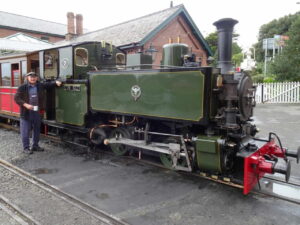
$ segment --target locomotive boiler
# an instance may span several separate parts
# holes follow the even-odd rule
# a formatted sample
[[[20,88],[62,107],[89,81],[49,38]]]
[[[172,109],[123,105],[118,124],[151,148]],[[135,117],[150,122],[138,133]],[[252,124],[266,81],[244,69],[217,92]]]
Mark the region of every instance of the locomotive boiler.
[[[300,158],[300,148],[296,151],[283,148],[277,134],[270,133],[268,139],[259,139],[255,137],[258,130],[252,120],[255,103],[255,88],[249,75],[244,72],[234,72],[231,60],[233,26],[238,22],[227,17],[214,23],[218,31],[218,67],[200,67],[187,45],[179,43],[165,45],[161,66],[154,70],[149,63],[134,66],[135,56],[127,56],[127,68],[125,64],[125,55],[117,47],[105,42],[85,42],[38,51],[41,78],[44,82],[59,78],[65,82],[63,86],[47,92],[47,107],[44,116],[45,134],[57,135],[66,141],[80,143],[85,142],[92,146],[108,145],[116,155],[135,154],[146,154],[158,157],[164,166],[175,170],[199,173],[222,180],[236,182],[243,185],[244,189],[243,193],[247,195],[265,173],[280,173],[285,175],[287,182],[290,175],[291,165],[288,157]],[[139,55],[140,61],[151,61],[148,56]]]

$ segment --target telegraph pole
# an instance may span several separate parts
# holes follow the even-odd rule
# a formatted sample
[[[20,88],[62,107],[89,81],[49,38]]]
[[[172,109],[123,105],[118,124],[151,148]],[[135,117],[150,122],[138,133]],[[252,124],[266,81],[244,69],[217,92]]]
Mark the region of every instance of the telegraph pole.
[[[264,68],[264,76],[266,76],[267,72],[267,59],[268,55],[267,57],[268,53],[268,39],[265,39],[266,41],[265,55]]]

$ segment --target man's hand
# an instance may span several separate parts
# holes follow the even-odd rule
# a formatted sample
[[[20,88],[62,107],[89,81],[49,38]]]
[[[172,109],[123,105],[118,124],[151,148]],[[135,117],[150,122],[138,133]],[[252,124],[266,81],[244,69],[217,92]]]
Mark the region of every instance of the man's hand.
[[[58,80],[55,81],[57,86],[61,86],[62,84],[62,82]]]
[[[26,109],[31,110],[33,110],[34,106],[26,103],[23,104],[23,105]]]

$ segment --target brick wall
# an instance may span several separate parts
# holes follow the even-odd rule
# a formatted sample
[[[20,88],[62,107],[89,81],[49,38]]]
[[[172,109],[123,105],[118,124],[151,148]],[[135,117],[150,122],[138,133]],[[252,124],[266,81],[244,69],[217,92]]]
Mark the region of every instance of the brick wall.
[[[0,38],[2,38],[18,33],[23,33],[37,38],[41,39],[41,37],[46,36],[44,37],[49,37],[49,42],[51,42],[53,43],[64,39],[64,37],[60,38],[60,37],[53,36],[45,34],[32,33],[30,32],[14,30],[4,28],[0,28]]]
[[[152,64],[160,65],[162,58],[162,50],[163,45],[168,44],[170,38],[172,41],[172,43],[178,43],[178,36],[181,44],[182,43],[189,45],[189,49],[192,48],[192,52],[196,54],[197,60],[201,59],[201,66],[207,66],[207,60],[208,56],[204,48],[201,44],[196,38],[191,29],[189,25],[187,24],[182,16],[179,16],[175,18],[164,28],[154,37],[145,44],[142,49],[128,49],[127,53],[132,53],[138,50],[144,50],[148,49],[151,43],[154,48],[159,51],[156,54],[155,60]]]

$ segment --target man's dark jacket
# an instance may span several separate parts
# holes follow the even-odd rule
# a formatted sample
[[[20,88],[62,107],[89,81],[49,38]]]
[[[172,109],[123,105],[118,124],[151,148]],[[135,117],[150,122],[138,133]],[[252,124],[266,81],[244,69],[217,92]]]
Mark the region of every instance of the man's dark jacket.
[[[20,114],[21,118],[23,118],[27,120],[29,119],[29,110],[22,105],[25,103],[29,104],[29,85],[27,82],[19,87],[16,94],[14,98],[15,102],[20,106]],[[39,109],[40,111],[45,109],[45,90],[48,89],[55,87],[55,82],[51,82],[43,83],[37,82],[36,86],[37,86],[38,99],[38,103]]]

